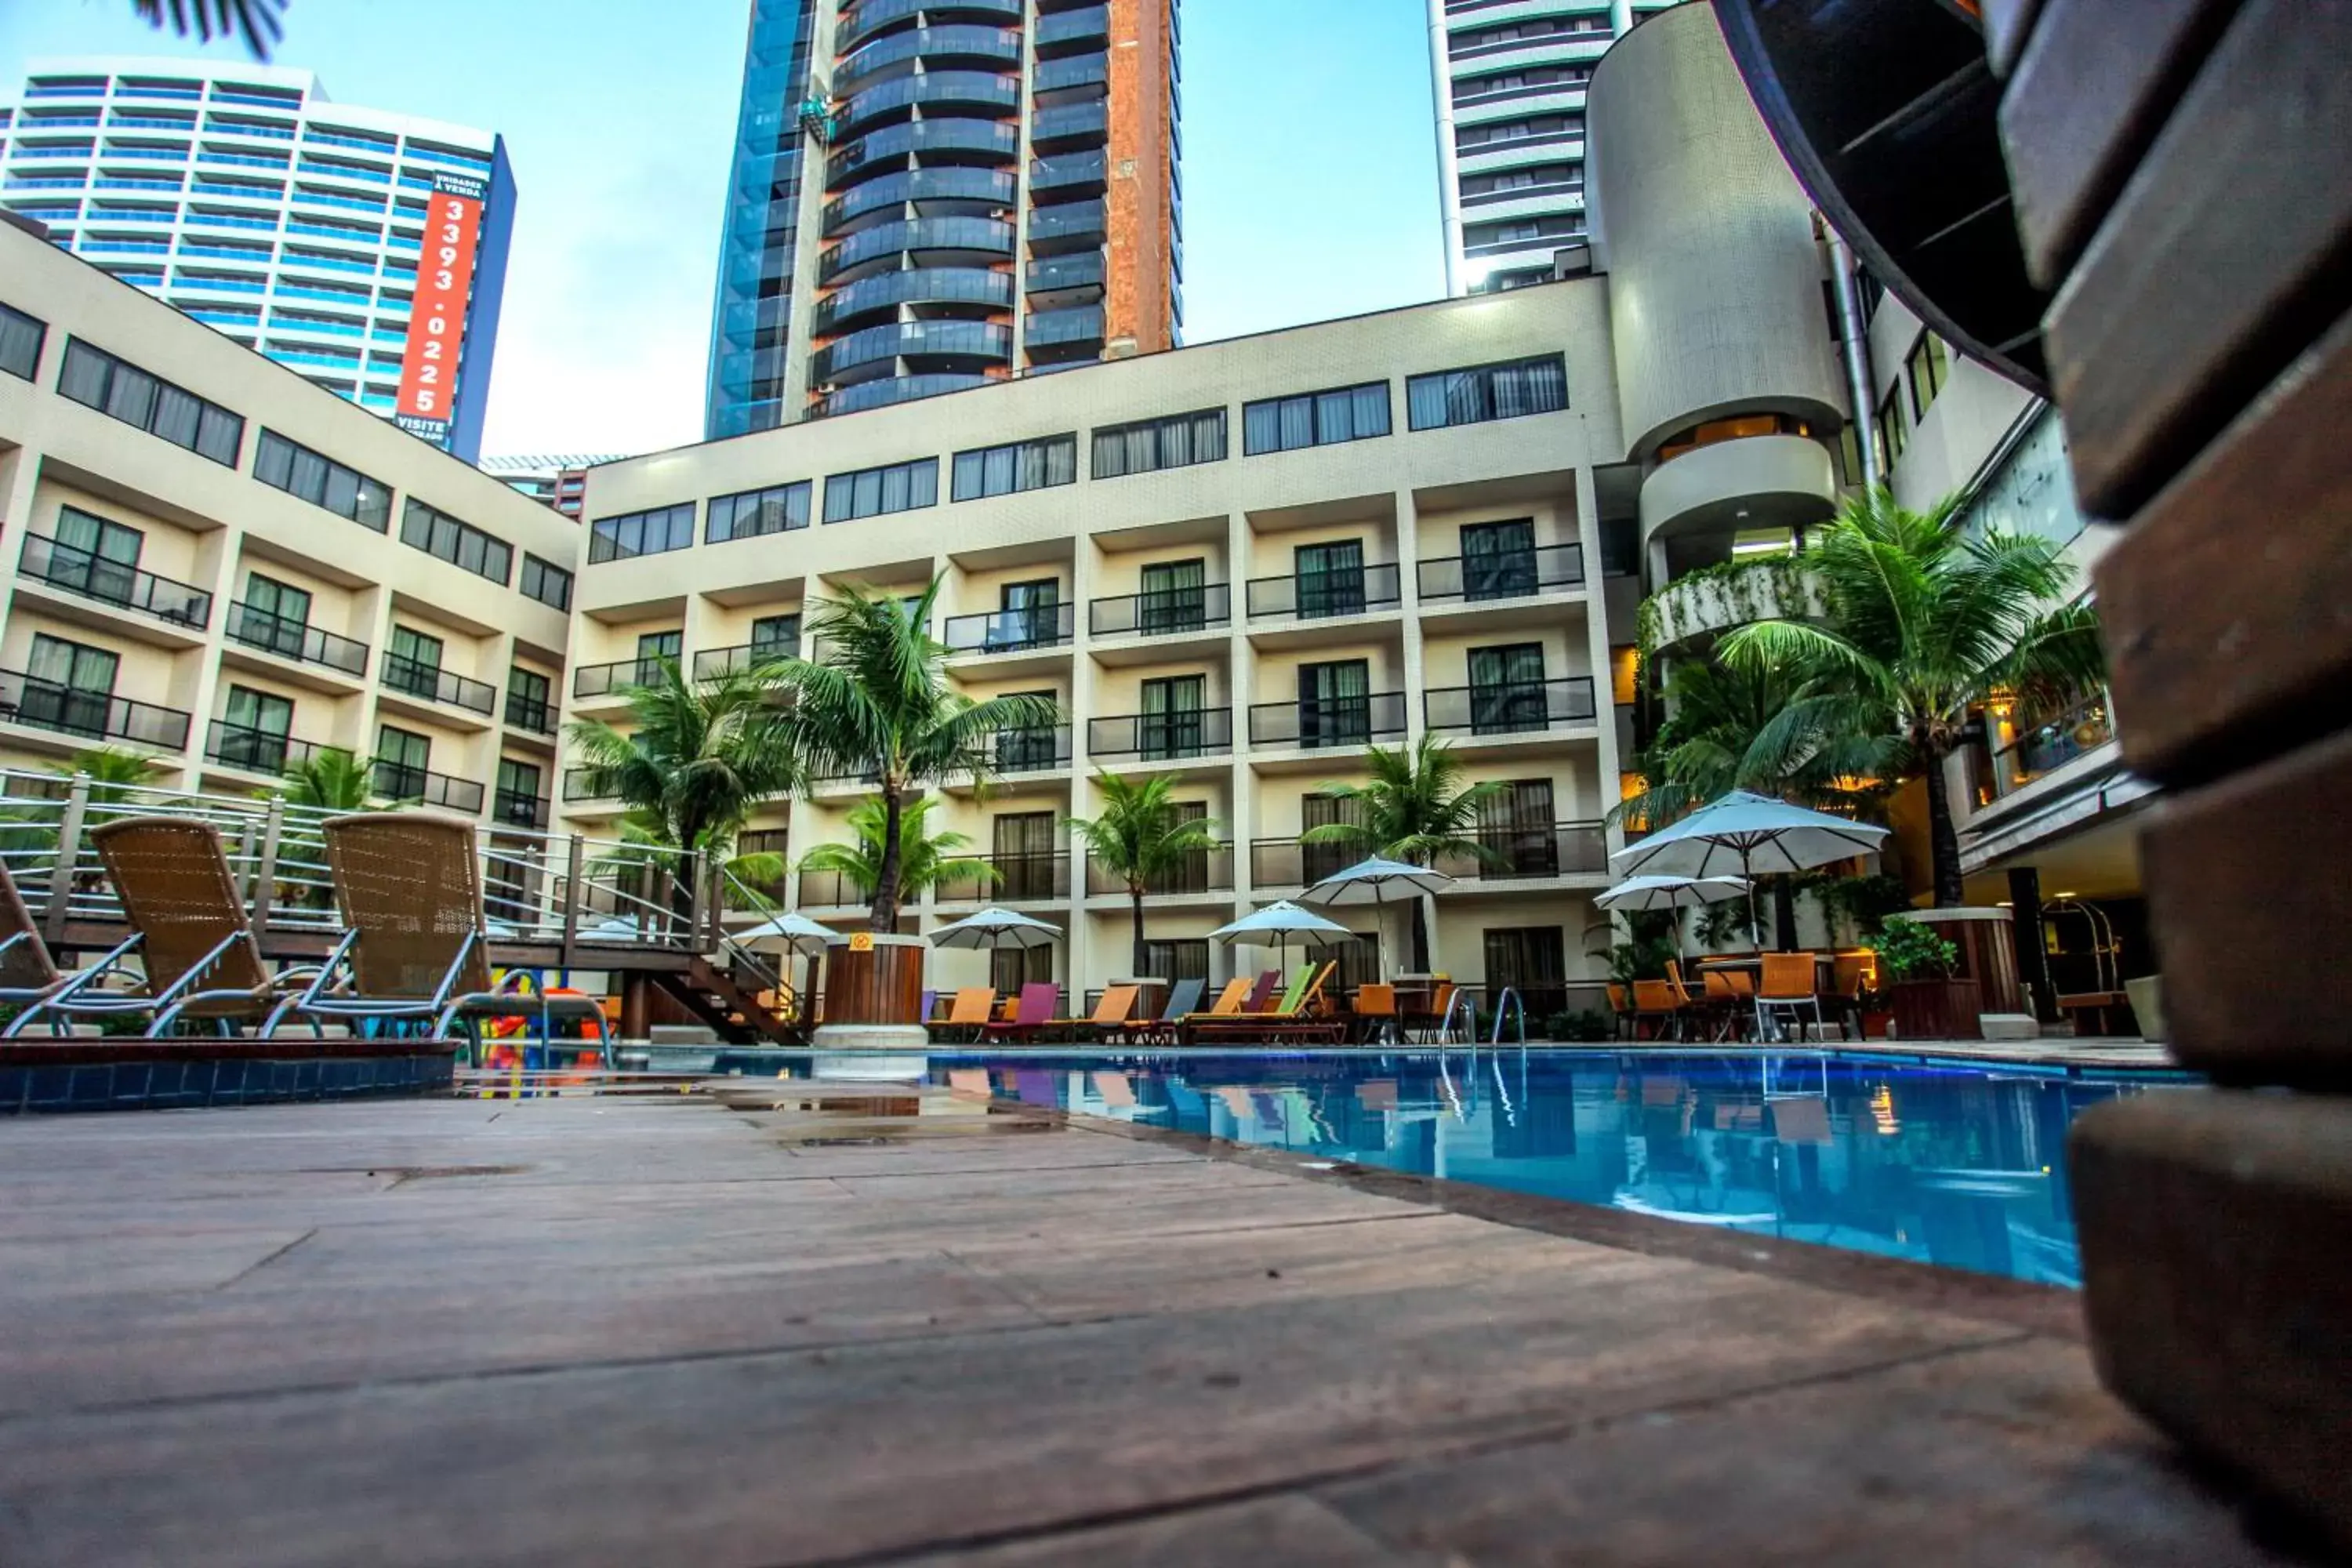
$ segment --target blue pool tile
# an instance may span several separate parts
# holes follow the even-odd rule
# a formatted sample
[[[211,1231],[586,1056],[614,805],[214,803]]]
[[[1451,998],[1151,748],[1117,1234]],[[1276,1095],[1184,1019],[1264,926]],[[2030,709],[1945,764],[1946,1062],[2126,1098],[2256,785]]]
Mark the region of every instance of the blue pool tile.
[[[111,1065],[79,1065],[68,1069],[70,1079],[67,1102],[72,1109],[82,1110],[99,1108],[110,1099],[114,1069]]]
[[[0,1115],[18,1113],[26,1109],[30,1085],[31,1068],[0,1068]]]

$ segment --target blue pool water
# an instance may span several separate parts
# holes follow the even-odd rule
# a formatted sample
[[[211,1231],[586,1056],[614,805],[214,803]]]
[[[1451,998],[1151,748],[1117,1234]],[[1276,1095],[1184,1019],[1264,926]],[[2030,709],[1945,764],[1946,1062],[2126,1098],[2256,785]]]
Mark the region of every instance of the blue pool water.
[[[1768,1057],[1506,1049],[1446,1055],[929,1056],[924,1069],[931,1081],[972,1089],[982,1073],[995,1095],[1034,1104],[1617,1209],[2070,1287],[2080,1282],[2063,1144],[2071,1121],[2093,1105],[2186,1081],[2172,1073],[2066,1072],[1806,1053]]]

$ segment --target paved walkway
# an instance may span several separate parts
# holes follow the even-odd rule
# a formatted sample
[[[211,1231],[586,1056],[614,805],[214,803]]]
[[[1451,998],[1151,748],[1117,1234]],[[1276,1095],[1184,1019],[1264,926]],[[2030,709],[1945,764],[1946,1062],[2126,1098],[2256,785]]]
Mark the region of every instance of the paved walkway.
[[[2066,1298],[2011,1284],[1489,1194],[1486,1218],[1445,1207],[1444,1188],[1390,1175],[1370,1189],[1255,1152],[1230,1155],[920,1094],[734,1080],[725,1096],[322,1106],[23,1120],[0,1130],[0,1563],[695,1563],[953,1562],[1012,1564],[2116,1563],[2134,1568],[2267,1563],[2155,1439],[2095,1386]]]

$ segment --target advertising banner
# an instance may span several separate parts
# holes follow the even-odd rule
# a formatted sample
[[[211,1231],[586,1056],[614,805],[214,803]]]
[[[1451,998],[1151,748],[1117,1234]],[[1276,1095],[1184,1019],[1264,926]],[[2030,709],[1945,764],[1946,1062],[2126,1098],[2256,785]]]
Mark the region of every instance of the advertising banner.
[[[451,428],[459,352],[480,232],[486,183],[478,178],[436,172],[421,251],[394,419],[403,428],[446,447]]]

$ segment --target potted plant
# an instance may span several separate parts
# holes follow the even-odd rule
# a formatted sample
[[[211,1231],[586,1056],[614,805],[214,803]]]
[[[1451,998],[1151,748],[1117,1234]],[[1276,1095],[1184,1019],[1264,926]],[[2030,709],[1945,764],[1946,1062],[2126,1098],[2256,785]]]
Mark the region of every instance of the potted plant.
[[[1895,916],[1885,921],[1873,945],[1878,958],[1882,984],[1891,997],[1894,1026],[1902,1041],[1981,1038],[1981,994],[1976,980],[1954,977],[1959,956],[1957,946],[1917,921]]]

